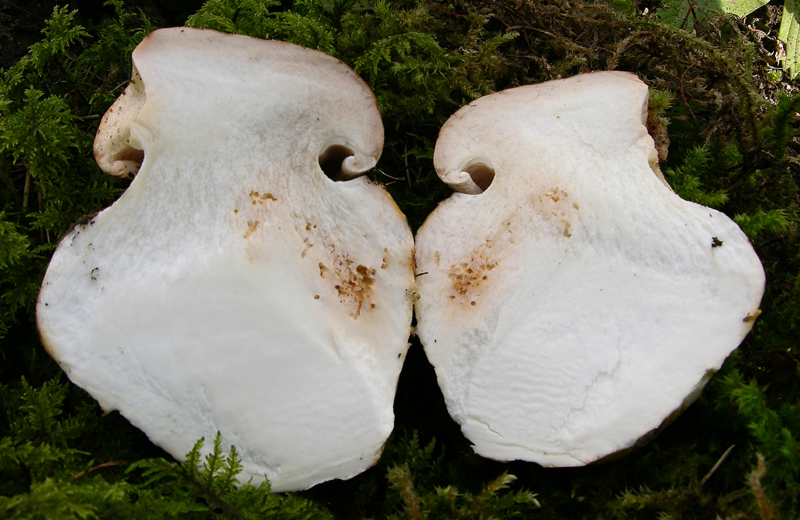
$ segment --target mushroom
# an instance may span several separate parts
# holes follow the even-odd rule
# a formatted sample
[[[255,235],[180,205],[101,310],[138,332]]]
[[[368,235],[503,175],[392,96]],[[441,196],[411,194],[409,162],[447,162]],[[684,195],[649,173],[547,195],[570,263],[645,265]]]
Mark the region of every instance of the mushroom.
[[[646,131],[647,87],[631,73],[602,72],[512,89],[486,96],[458,110],[441,129],[433,161],[440,178],[457,191],[431,214],[416,236],[418,274],[417,333],[436,372],[449,412],[480,455],[499,460],[529,460],[547,466],[580,466],[632,447],[690,404],[752,327],[764,288],[764,271],[745,234],[724,214],[681,199],[659,178],[653,141]]]
[[[346,65],[325,54],[287,43],[174,27],[153,32],[133,51],[133,81],[102,121],[95,148],[99,164],[112,174],[137,171],[136,157],[144,157],[137,175],[119,201],[66,234],[54,254],[38,298],[37,321],[43,344],[75,384],[87,390],[107,410],[118,410],[157,444],[180,459],[199,438],[221,433],[224,442],[235,445],[244,465],[240,481],[269,479],[273,491],[301,490],[330,479],[352,477],[375,463],[393,426],[393,398],[409,338],[414,293],[413,238],[404,216],[383,188],[362,175],[374,166],[382,150],[383,129],[375,98],[366,84]]]

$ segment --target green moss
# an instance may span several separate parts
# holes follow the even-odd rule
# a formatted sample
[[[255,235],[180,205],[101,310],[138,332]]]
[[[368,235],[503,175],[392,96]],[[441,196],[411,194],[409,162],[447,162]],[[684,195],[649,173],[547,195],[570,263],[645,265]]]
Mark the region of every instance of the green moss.
[[[752,241],[767,270],[766,293],[754,329],[693,406],[652,443],[618,461],[584,468],[550,469],[522,463],[501,464],[476,457],[447,414],[432,371],[415,339],[401,378],[396,406],[398,425],[378,466],[347,482],[330,482],[298,495],[268,495],[266,486],[232,486],[239,459],[216,442],[209,459],[200,460],[198,445],[183,464],[173,462],[117,414],[104,415],[84,392],[69,384],[39,344],[32,314],[41,278],[58,239],[79,218],[109,205],[124,189],[127,182],[106,178],[92,161],[91,144],[100,117],[125,86],[130,72],[130,51],[153,27],[141,13],[126,10],[121,1],[108,3],[113,16],[97,23],[82,22],[79,13],[57,8],[40,41],[27,56],[0,76],[0,357],[0,516],[7,518],[373,518],[737,518],[796,518],[800,512],[799,408],[800,361],[795,353],[800,323],[800,250],[798,246],[798,96],[789,95],[794,86],[770,81],[770,55],[745,21],[717,15],[695,23],[692,32],[659,21],[638,2],[596,3],[564,0],[423,2],[210,0],[187,24],[289,41],[325,51],[350,64],[374,89],[386,125],[386,148],[373,177],[385,184],[415,229],[448,193],[432,167],[433,148],[440,126],[461,105],[495,90],[597,70],[633,70],[651,86],[651,110],[672,139],[665,175],[682,197],[715,207],[735,218]]]

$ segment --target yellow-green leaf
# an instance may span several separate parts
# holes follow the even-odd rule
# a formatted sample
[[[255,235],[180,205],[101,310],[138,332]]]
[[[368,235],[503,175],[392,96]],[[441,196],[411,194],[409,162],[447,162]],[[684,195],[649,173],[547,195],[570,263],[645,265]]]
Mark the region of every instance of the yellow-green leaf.
[[[792,78],[796,77],[798,73],[798,64],[800,64],[800,46],[798,46],[798,39],[800,36],[800,24],[798,21],[797,5],[796,0],[785,0],[782,18],[778,36],[779,40],[785,43],[786,49],[786,56],[783,61],[784,68],[788,69],[789,73]]]
[[[695,20],[705,20],[714,13],[726,13],[741,17],[746,16],[761,7],[767,4],[769,0],[666,0],[665,8],[661,15],[661,19],[674,25],[688,30],[692,28]]]
[[[740,17],[746,16],[763,6],[767,4],[770,0],[722,0],[721,3],[722,11]]]

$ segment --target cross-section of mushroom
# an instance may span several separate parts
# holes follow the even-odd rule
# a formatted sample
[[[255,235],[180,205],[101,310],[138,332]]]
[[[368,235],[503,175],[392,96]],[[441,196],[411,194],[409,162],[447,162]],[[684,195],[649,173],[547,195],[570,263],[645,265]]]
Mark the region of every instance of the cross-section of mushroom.
[[[393,396],[408,343],[414,290],[413,240],[405,218],[384,190],[361,175],[374,166],[382,150],[383,128],[373,94],[350,68],[327,55],[290,44],[181,28],[155,31],[133,52],[134,82],[103,120],[95,149],[99,165],[118,174],[135,173],[137,156],[144,160],[132,184],[115,204],[66,234],[55,252],[40,293],[36,315],[43,343],[73,381],[94,396],[106,410],[117,409],[159,445],[180,458],[201,436],[210,439],[220,430],[224,443],[235,445],[244,462],[243,479],[268,477],[275,491],[304,489],[328,479],[352,477],[375,462],[393,426]]]
[[[656,152],[646,130],[647,87],[632,74],[615,72],[589,74],[488,95],[459,110],[442,128],[433,158],[439,176],[457,191],[426,220],[416,236],[419,292],[417,333],[436,372],[450,412],[479,454],[501,460],[522,459],[550,466],[582,465],[631,447],[689,403],[747,334],[758,311],[764,284],[764,271],[745,234],[724,214],[680,199],[656,174]]]

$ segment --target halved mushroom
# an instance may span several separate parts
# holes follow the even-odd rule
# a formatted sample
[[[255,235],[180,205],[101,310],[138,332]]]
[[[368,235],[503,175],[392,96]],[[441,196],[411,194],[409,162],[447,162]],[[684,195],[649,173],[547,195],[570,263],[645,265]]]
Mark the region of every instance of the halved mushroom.
[[[549,466],[579,466],[629,448],[691,402],[752,327],[764,286],[764,271],[746,236],[726,215],[679,198],[656,174],[655,148],[645,128],[648,88],[631,73],[607,72],[521,87],[483,97],[456,112],[440,131],[433,162],[441,178],[457,191],[431,214],[416,236],[418,273],[417,332],[436,371],[449,411],[480,455],[501,460],[525,459]]]
[[[133,83],[103,120],[96,147],[99,164],[112,173],[136,171],[135,157],[144,155],[144,163],[128,189],[116,203],[66,235],[56,250],[44,280],[37,307],[38,326],[44,345],[73,381],[94,396],[106,410],[116,409],[176,458],[187,453],[199,437],[211,438],[220,430],[224,442],[236,446],[243,462],[242,480],[270,478],[273,491],[304,489],[326,480],[351,477],[374,464],[393,426],[393,396],[408,344],[414,288],[412,235],[405,219],[384,189],[360,175],[374,166],[382,149],[383,127],[373,94],[351,69],[332,57],[291,44],[175,27],[151,33],[133,52]]]

